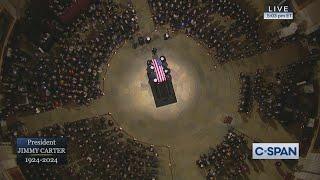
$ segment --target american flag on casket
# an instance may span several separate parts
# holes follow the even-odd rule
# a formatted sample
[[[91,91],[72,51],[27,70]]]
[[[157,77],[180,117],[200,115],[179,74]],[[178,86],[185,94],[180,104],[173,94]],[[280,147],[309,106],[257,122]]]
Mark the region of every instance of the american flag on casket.
[[[153,67],[154,65],[154,70],[156,74],[157,82],[159,83],[164,82],[166,81],[166,77],[162,63],[163,62],[159,59],[153,59],[152,62]]]

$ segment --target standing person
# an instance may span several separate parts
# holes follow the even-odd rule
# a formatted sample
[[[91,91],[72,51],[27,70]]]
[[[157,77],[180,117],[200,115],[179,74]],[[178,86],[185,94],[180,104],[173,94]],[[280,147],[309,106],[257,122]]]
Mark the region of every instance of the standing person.
[[[157,48],[152,48],[152,54],[155,55],[157,54]]]
[[[164,40],[168,40],[170,37],[169,33],[167,31],[164,35]]]
[[[145,40],[141,35],[139,38],[138,36],[138,41],[140,46],[144,45],[145,44]]]
[[[146,38],[146,42],[148,45],[151,41],[151,37],[147,36]]]

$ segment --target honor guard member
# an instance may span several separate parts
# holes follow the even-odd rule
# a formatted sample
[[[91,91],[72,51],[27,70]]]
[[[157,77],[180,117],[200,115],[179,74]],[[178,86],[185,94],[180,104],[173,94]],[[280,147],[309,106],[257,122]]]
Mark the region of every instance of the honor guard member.
[[[144,45],[145,41],[145,40],[141,35],[138,39],[139,45]]]
[[[133,49],[135,49],[139,46],[138,45],[137,41],[134,41],[132,45]]]
[[[169,33],[167,31],[164,35],[164,40],[168,40],[170,37]]]
[[[151,39],[148,35],[146,38],[146,42],[148,45],[151,41]]]
[[[155,55],[157,54],[157,49],[156,48],[152,48],[152,54]]]

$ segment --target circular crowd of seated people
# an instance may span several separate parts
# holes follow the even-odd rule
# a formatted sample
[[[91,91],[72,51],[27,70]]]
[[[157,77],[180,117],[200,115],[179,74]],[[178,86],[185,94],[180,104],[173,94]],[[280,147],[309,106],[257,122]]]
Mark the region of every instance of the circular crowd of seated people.
[[[130,3],[126,8],[118,6],[116,3],[108,2],[91,3],[88,10],[84,12],[70,25],[66,26],[65,31],[57,39],[56,46],[49,52],[43,52],[36,49],[32,52],[24,50],[15,44],[11,44],[7,52],[4,62],[2,73],[2,81],[5,107],[2,111],[2,115],[1,119],[5,119],[12,115],[21,112],[38,113],[51,110],[61,106],[70,104],[81,105],[86,105],[103,95],[102,89],[100,81],[102,71],[102,65],[107,63],[109,59],[117,48],[127,39],[131,38],[134,33],[138,30],[137,19],[135,11]]]
[[[252,103],[252,84],[250,76],[243,73],[240,73],[240,81],[241,85],[240,90],[240,102],[238,111],[242,113],[249,113],[251,109]]]
[[[299,105],[297,103],[300,97],[304,95],[301,91],[299,87],[299,83],[304,84],[310,83],[313,84],[314,65],[314,61],[309,59],[305,61],[298,61],[280,68],[280,70],[276,72],[273,78],[272,77],[273,81],[267,81],[266,74],[263,69],[258,69],[253,76],[241,74],[240,80],[241,80],[242,87],[240,91],[240,97],[239,112],[250,112],[253,106],[244,106],[245,102],[250,102],[253,98],[258,104],[258,111],[264,120],[276,119],[282,124],[287,124],[289,119],[282,116],[285,107],[293,110],[296,112],[300,112],[304,115],[306,113],[310,115],[313,113],[309,113]],[[252,86],[244,84],[252,80],[253,82]],[[306,116],[300,120],[303,121],[307,119]],[[247,94],[244,92],[252,92]]]
[[[280,38],[278,32],[264,32],[260,30],[265,28],[254,9],[249,8],[244,2],[233,0],[229,1],[225,0],[205,0],[201,1],[191,0],[148,0],[151,9],[153,14],[153,19],[156,26],[169,25],[174,32],[179,30],[192,37],[207,48],[210,54],[220,63],[224,63],[233,60],[242,60],[245,58],[260,54],[267,51],[278,49],[289,44],[304,42],[306,39],[310,45],[319,45],[319,29],[309,35],[305,35],[298,32],[292,35],[286,37]],[[287,19],[286,23],[288,27],[293,22]]]
[[[110,180],[121,179],[130,179],[153,180],[158,179],[159,156],[155,146],[142,143],[130,137],[112,120],[107,115],[85,119],[60,125],[55,125],[41,129],[31,136],[34,137],[63,137],[67,138],[67,150],[68,164],[64,165],[49,165],[45,166],[41,165],[21,165],[20,167],[26,179],[106,179]],[[18,133],[13,137],[19,137]]]
[[[320,44],[320,27],[319,29],[315,31],[308,36],[308,42],[312,45],[319,46]]]
[[[173,30],[184,30],[187,35],[192,37],[206,45],[210,50],[214,51],[215,55],[220,64],[226,62],[232,59],[240,59],[260,53],[263,49],[259,37],[258,31],[260,24],[255,18],[250,15],[247,9],[240,5],[238,1],[214,0],[197,1],[195,0],[171,0],[167,1],[161,0],[148,0],[153,13],[153,18],[156,25],[160,25],[169,24]],[[215,15],[218,15],[228,20],[230,24],[227,28]]]
[[[275,115],[280,113],[278,112],[280,111],[273,111],[273,93],[274,95],[273,88],[274,87],[273,83],[266,83],[264,78],[263,77],[263,71],[262,69],[258,69],[255,74],[254,79],[253,93],[254,99],[258,102],[259,110],[259,111],[262,115],[264,117],[268,119],[272,119],[275,118]]]
[[[238,134],[233,131],[235,130],[229,130],[228,134],[224,138],[223,142],[219,144],[214,148],[210,148],[209,152],[201,155],[199,160],[195,161],[199,168],[205,169],[206,173],[206,179],[211,180],[219,178],[228,179],[237,179],[246,176],[249,172],[249,168],[246,162],[247,157],[250,152],[247,146],[247,142],[242,134]]]
[[[53,1],[48,1],[49,3],[49,7],[53,12],[55,15],[59,17],[59,16],[63,15],[63,11],[64,12],[66,8],[70,7],[75,0],[51,0]]]

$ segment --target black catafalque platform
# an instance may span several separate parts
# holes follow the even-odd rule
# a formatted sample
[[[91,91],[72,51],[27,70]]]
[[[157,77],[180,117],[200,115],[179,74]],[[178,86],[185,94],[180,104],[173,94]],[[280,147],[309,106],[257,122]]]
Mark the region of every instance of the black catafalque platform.
[[[149,81],[150,86],[152,91],[156,106],[157,107],[159,107],[167,105],[174,103],[178,102],[177,101],[172,83],[172,78],[170,74],[170,70],[167,63],[166,58],[163,56],[159,56],[161,57],[154,56],[152,60],[148,60],[147,63],[147,73]]]

